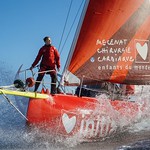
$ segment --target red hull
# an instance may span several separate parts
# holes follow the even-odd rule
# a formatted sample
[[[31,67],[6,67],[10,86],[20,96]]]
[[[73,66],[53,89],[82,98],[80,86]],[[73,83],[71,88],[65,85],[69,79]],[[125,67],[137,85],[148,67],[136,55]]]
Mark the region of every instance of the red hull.
[[[59,134],[67,136],[78,134],[83,137],[89,138],[102,137],[108,136],[117,130],[117,122],[123,120],[127,122],[123,124],[125,125],[124,126],[128,125],[134,121],[137,116],[139,112],[139,108],[142,108],[137,103],[117,100],[113,101],[109,100],[99,100],[95,98],[85,97],[79,97],[71,95],[67,95],[59,94],[60,95],[51,96],[50,94],[50,100],[38,99],[30,99],[27,113],[27,117],[29,121],[29,124],[32,124],[37,125],[43,123],[47,126],[58,135]],[[52,98],[54,103],[52,105]]]

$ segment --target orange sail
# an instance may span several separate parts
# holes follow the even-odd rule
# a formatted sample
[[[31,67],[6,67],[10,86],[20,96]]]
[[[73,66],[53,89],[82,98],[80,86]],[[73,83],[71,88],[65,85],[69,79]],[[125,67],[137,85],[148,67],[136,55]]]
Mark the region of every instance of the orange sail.
[[[68,72],[75,75],[80,79],[83,77],[89,81],[94,79],[100,81],[107,81],[120,83],[131,84],[148,84],[150,80],[150,29],[149,31],[150,23],[150,4],[149,0],[123,0],[90,0],[87,5],[87,9],[83,13],[80,23],[78,31],[78,37],[75,38],[67,64],[68,64]]]

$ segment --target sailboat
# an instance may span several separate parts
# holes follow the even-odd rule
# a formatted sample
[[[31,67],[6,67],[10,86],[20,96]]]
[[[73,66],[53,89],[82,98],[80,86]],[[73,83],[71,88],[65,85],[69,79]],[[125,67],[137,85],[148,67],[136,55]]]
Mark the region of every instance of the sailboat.
[[[117,121],[126,120],[125,127],[135,121],[141,111],[145,111],[145,103],[141,104],[123,99],[115,98],[114,93],[117,86],[124,85],[142,85],[149,84],[150,80],[150,32],[149,28],[150,24],[150,4],[149,0],[129,0],[131,1],[123,0],[86,0],[85,4],[79,23],[63,73],[60,86],[80,86],[76,89],[76,93],[67,93],[63,92],[58,94],[52,95],[44,88],[41,93],[37,93],[37,97],[27,94],[27,97],[30,97],[26,116],[28,125],[37,125],[44,124],[52,131],[57,134],[65,136],[79,135],[85,138],[99,138],[109,136],[117,130]],[[109,96],[107,99],[102,92],[102,86],[105,82],[105,85],[114,85],[104,90],[108,92]],[[7,92],[7,90],[4,91],[0,90],[1,94]],[[20,92],[26,93],[24,90]],[[92,88],[96,86],[98,88]],[[9,92],[5,94],[10,94]]]

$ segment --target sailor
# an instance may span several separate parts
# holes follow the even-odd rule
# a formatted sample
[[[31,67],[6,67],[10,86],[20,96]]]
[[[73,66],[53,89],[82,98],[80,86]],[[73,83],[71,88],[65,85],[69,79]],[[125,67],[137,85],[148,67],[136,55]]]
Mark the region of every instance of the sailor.
[[[51,45],[51,41],[50,37],[47,36],[43,38],[45,45],[41,47],[36,58],[35,59],[35,60],[31,66],[30,69],[31,70],[37,65],[40,60],[41,60],[40,65],[40,67],[38,77],[37,77],[34,91],[37,91],[38,88],[46,72],[46,71],[50,71],[46,74],[50,74],[51,78],[51,94],[55,94],[56,92],[56,83],[57,79],[56,66],[58,71],[60,70],[60,55],[58,51],[55,47]]]

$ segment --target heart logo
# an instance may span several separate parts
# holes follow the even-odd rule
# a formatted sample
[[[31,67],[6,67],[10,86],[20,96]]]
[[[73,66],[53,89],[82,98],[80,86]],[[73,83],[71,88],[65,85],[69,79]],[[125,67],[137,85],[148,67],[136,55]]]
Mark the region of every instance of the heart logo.
[[[142,47],[140,43],[136,43],[136,48],[139,54],[142,58],[144,60],[146,60],[148,52],[148,46],[146,42]]]
[[[76,116],[74,116],[70,118],[69,117],[65,112],[62,116],[62,122],[67,133],[70,133],[73,129],[75,127],[76,121]]]

